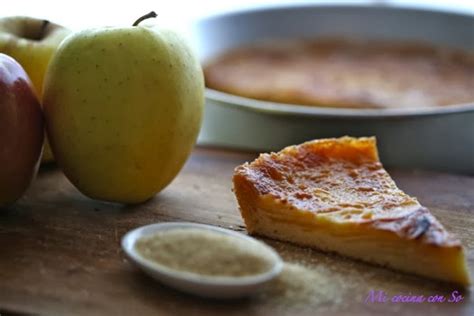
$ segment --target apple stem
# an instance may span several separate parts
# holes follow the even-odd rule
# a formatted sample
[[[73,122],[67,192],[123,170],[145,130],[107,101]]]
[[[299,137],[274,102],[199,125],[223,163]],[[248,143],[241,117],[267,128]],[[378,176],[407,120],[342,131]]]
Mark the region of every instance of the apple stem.
[[[150,12],[142,16],[135,21],[132,26],[136,26],[141,22],[144,20],[151,18],[156,18],[157,16],[157,14],[153,11]]]
[[[50,21],[48,20],[43,20],[43,21],[38,39],[43,39],[45,35],[46,30],[48,26],[50,23]]]

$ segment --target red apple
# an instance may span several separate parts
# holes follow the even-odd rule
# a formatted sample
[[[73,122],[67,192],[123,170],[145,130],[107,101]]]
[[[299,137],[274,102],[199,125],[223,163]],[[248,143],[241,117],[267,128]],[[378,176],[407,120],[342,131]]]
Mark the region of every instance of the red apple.
[[[30,79],[20,64],[10,57],[0,53],[0,207],[6,206],[21,197],[28,187],[37,172],[44,139],[44,122],[41,107]]]
[[[20,63],[29,76],[39,96],[41,101],[43,82],[44,77],[50,61],[57,48],[70,31],[64,27],[46,20],[22,16],[14,16],[0,18],[0,53],[4,53],[12,57]],[[49,144],[46,139],[42,161],[46,163],[54,160]]]

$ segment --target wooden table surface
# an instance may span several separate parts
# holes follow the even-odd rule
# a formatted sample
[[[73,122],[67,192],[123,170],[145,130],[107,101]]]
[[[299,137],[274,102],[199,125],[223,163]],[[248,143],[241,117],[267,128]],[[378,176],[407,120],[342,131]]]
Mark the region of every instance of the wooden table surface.
[[[29,191],[16,205],[0,213],[0,315],[15,314],[65,315],[224,315],[325,315],[401,315],[413,313],[431,315],[474,315],[473,288],[462,291],[464,298],[461,303],[429,303],[417,304],[375,303],[369,304],[363,303],[370,290],[383,290],[389,295],[403,294],[424,295],[442,294],[447,295],[457,287],[402,274],[332,255],[270,240],[263,240],[277,249],[285,260],[291,262],[303,262],[310,268],[323,269],[338,297],[337,303],[314,306],[311,301],[306,304],[296,306],[287,301],[271,300],[263,296],[235,301],[216,301],[203,299],[183,294],[154,282],[126,261],[120,247],[120,239],[129,230],[142,225],[166,221],[187,221],[211,224],[240,231],[245,231],[231,188],[231,175],[235,166],[252,159],[257,155],[220,150],[200,148],[195,150],[185,167],[171,185],[147,203],[137,206],[124,206],[94,201],[80,194],[56,167],[43,168]],[[467,250],[471,274],[474,266],[474,177],[423,171],[389,170],[400,187],[408,193],[415,196],[435,214],[446,227],[460,237]]]

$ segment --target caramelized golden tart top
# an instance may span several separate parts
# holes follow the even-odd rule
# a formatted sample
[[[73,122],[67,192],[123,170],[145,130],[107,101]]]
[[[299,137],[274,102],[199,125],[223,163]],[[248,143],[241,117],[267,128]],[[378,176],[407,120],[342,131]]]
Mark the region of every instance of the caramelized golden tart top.
[[[441,106],[474,102],[474,54],[423,44],[403,42],[363,41],[352,41],[334,38],[317,40],[282,41],[239,48],[228,52],[209,63],[204,69],[207,87],[217,90],[249,98],[283,103],[346,108],[373,108],[426,107]]]
[[[290,146],[277,153],[262,154],[254,162],[245,164],[236,168],[234,176],[234,184],[242,181],[251,186],[250,190],[264,201],[271,200],[294,211],[309,215],[321,221],[356,224],[367,224],[379,229],[394,232],[399,235],[411,239],[420,239],[433,244],[460,246],[460,242],[443,228],[441,224],[417,200],[401,191],[379,162],[375,138],[357,138],[343,137],[338,139],[328,139],[311,141],[297,146]]]

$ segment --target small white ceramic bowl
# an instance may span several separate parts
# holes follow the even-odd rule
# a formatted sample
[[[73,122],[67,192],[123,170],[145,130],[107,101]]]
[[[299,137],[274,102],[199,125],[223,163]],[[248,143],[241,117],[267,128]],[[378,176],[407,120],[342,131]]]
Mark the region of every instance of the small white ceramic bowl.
[[[204,297],[215,298],[235,298],[248,296],[256,292],[264,285],[280,274],[284,263],[274,249],[253,238],[237,232],[209,225],[180,222],[171,222],[169,223],[161,223],[144,226],[135,229],[127,233],[122,239],[122,247],[130,261],[149,275],[162,283],[181,291]],[[193,273],[189,273],[175,270],[146,259],[137,252],[135,248],[136,241],[142,237],[151,235],[159,231],[174,229],[189,229],[189,228],[206,230],[246,240],[250,243],[256,243],[266,252],[273,262],[272,268],[262,274],[240,277],[225,277],[201,276]]]

